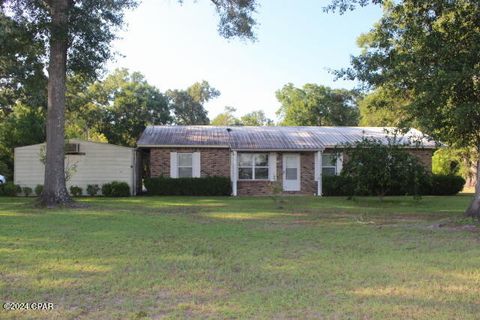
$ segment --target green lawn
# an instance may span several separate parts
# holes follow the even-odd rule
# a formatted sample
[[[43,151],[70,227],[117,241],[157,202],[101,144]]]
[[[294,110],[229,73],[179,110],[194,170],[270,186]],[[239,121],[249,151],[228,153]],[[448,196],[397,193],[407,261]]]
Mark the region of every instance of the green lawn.
[[[419,202],[403,197],[387,198],[382,202],[375,198],[361,198],[356,201],[348,201],[343,198],[290,197],[277,204],[270,198],[237,198],[142,197],[119,199],[95,198],[82,199],[89,208],[69,210],[40,210],[32,207],[32,200],[23,198],[0,198],[0,301],[33,302],[52,302],[56,306],[53,311],[0,311],[0,319],[163,319],[192,318],[211,319],[480,319],[480,232],[465,225],[472,222],[461,217],[470,199],[467,195],[454,197],[425,197]]]

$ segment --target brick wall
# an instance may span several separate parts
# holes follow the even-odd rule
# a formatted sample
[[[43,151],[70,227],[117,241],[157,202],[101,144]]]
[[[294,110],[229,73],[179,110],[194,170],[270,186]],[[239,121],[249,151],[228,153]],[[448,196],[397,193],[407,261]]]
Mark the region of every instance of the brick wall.
[[[152,148],[150,152],[150,172],[152,177],[165,176],[170,177],[170,152],[201,152],[201,176],[221,176],[230,177],[230,150],[225,148]],[[275,184],[283,191],[283,152],[277,152],[277,179],[275,182],[267,181],[257,181],[239,180],[237,186],[237,194],[241,196],[254,195],[271,195]],[[283,194],[291,194],[312,195],[317,192],[317,183],[314,179],[314,152],[300,152],[301,170],[301,190],[292,192],[280,192]],[[433,150],[417,149],[408,151],[417,157],[423,163],[427,170],[431,171]],[[344,155],[344,162],[348,160]],[[327,152],[332,150],[325,150]]]
[[[152,148],[150,151],[150,173],[152,177],[164,176],[169,177],[170,175],[170,153],[172,152],[187,153],[200,152],[201,175],[202,177],[211,176],[223,176],[230,177],[230,153],[229,149],[223,148]]]
[[[282,190],[283,190],[283,153],[279,152],[277,154],[277,180],[273,182],[271,181],[254,181],[242,180],[238,181],[237,190],[237,194],[240,196],[255,195],[271,195],[275,184]],[[311,195],[315,194],[317,191],[317,183],[314,179],[314,152],[300,152],[300,167],[301,165],[300,173],[301,177],[300,186],[301,191],[285,191],[281,191],[281,194],[288,194]]]
[[[407,151],[409,152],[409,153],[417,157],[423,165],[427,171],[428,172],[432,172],[432,157],[435,150],[429,149],[412,149]]]
[[[201,176],[223,176],[230,177],[230,151],[225,148],[152,148],[150,151],[150,173],[152,177],[165,176],[170,177],[170,152],[183,152],[187,153],[194,152],[201,152]],[[277,181],[273,182],[269,181],[238,181],[237,190],[238,195],[272,195],[273,184],[277,184],[283,190],[283,153],[277,153]],[[301,190],[293,192],[281,192],[284,194],[304,194],[313,195],[317,190],[317,184],[314,180],[314,152],[301,152],[301,167],[300,171],[301,177]]]

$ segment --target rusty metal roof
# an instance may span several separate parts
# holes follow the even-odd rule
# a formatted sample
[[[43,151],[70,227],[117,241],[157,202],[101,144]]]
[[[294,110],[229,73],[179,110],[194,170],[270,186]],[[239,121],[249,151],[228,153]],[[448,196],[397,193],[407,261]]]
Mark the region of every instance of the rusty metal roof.
[[[179,147],[183,146],[210,147],[222,147],[234,150],[321,150],[339,145],[358,141],[363,137],[371,137],[386,142],[388,137],[393,137],[394,128],[374,127],[329,127],[307,126],[300,127],[272,126],[254,127],[242,126],[148,126],[136,144],[140,147],[169,146]],[[412,141],[419,141],[423,148],[436,148],[435,142],[425,136],[419,131],[415,129],[411,129],[403,134],[397,134],[398,143],[416,146]]]

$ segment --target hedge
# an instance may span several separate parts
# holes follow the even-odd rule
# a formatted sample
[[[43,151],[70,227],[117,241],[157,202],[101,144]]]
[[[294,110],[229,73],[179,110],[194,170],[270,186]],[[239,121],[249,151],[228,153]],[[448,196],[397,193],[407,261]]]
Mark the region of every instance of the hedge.
[[[466,182],[464,178],[460,176],[454,175],[432,175],[430,181],[430,188],[428,194],[433,195],[454,195],[460,192],[463,188]]]
[[[231,195],[231,182],[228,177],[213,176],[212,177],[196,178],[173,178],[163,177],[149,178],[145,179],[144,184],[147,190],[147,195],[179,195],[202,196],[224,196]]]
[[[111,197],[126,197],[130,196],[130,190],[129,185],[125,182],[113,181],[110,183],[103,184],[101,189],[104,196]]]
[[[424,181],[420,181],[420,195],[455,195],[463,189],[465,183],[465,179],[459,176],[453,175],[442,175],[432,174],[425,177]],[[350,178],[342,176],[324,176],[322,186],[323,195],[328,196],[348,196],[353,195],[354,187]],[[395,186],[394,190],[390,190],[387,195],[407,195],[412,193],[409,186]],[[368,190],[364,190],[356,193],[357,196],[369,195]]]
[[[1,184],[0,187],[0,196],[15,196],[20,193],[22,192],[21,186],[13,184],[13,182],[8,182],[4,184]]]

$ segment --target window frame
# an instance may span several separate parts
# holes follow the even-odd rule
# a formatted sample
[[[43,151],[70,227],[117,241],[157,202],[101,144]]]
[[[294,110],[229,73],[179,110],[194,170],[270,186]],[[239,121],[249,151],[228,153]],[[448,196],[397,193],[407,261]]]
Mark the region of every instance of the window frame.
[[[239,181],[269,181],[270,173],[270,166],[269,157],[270,157],[269,153],[238,153],[238,155],[239,159],[242,154],[252,155],[252,158],[251,165],[247,166],[243,165],[240,165],[240,161],[238,159],[237,164],[237,176]],[[248,179],[242,178],[240,178],[240,169],[252,169],[252,178]],[[256,178],[255,174],[256,168],[261,169],[267,169],[267,174],[266,178]],[[266,156],[266,162],[267,162],[266,166],[260,166],[256,165],[256,157],[260,155],[262,155]]]
[[[338,160],[339,159],[335,158],[335,162],[334,165],[330,164],[329,165],[325,165],[325,161],[323,161],[323,157],[324,155],[335,156],[335,153],[327,152],[328,153],[323,153],[321,154],[322,158],[322,163],[321,172],[323,177],[325,175],[323,171],[324,168],[333,168],[334,170],[335,171],[333,176],[335,176],[339,174],[338,170],[338,166],[337,162]],[[338,155],[337,156],[338,158]]]
[[[193,170],[194,164],[193,153],[191,152],[181,152],[183,153],[177,152],[177,164],[176,162],[177,169],[176,167],[177,174],[177,178],[193,178],[194,173]],[[181,166],[180,163],[180,155],[190,155],[191,159],[191,165],[189,166]],[[187,177],[182,177],[180,174],[180,168],[191,168],[191,176]]]

